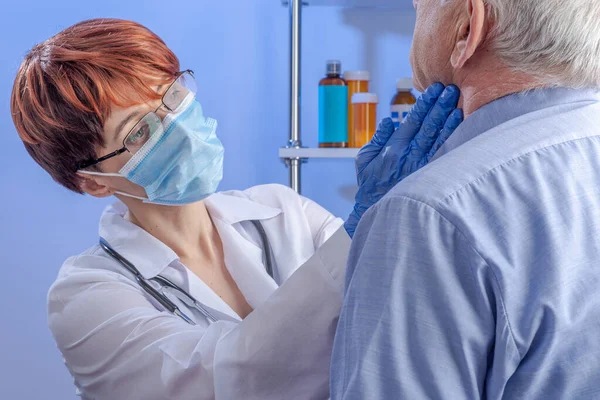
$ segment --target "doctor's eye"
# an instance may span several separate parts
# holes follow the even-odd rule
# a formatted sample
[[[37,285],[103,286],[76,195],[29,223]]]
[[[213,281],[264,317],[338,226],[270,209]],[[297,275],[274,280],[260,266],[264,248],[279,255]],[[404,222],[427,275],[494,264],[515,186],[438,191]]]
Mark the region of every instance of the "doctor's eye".
[[[132,153],[138,150],[147,141],[150,136],[150,128],[148,124],[143,121],[137,125],[127,137],[125,141],[125,145],[128,149]]]

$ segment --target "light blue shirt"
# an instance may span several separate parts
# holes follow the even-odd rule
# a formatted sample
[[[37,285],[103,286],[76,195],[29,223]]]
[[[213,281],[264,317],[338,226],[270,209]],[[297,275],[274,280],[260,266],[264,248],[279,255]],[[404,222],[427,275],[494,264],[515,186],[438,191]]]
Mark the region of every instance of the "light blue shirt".
[[[335,340],[331,369],[332,399],[600,399],[600,136],[600,94],[590,90],[544,89],[504,97],[479,109],[465,120],[429,165],[404,180],[363,217],[354,237],[346,278],[346,295]]]

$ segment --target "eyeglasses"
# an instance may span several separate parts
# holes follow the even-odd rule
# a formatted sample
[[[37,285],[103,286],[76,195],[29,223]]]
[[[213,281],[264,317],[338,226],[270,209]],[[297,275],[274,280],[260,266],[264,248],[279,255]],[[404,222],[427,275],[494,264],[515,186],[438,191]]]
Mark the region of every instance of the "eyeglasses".
[[[192,70],[186,70],[178,73],[176,79],[166,90],[161,99],[161,105],[154,112],[150,112],[140,119],[136,124],[129,132],[123,141],[123,147],[111,153],[96,159],[90,159],[80,162],[77,169],[80,170],[85,169],[119,155],[127,151],[133,155],[145,145],[150,139],[155,134],[162,129],[162,118],[156,114],[162,106],[170,113],[176,113],[186,97],[191,93],[195,96],[197,91],[194,75]]]

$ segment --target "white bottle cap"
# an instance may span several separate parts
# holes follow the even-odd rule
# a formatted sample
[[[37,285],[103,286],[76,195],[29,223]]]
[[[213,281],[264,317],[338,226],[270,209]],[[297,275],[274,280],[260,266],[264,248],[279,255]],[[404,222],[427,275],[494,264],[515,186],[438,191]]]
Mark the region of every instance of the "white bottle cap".
[[[399,90],[410,90],[414,87],[413,86],[412,78],[399,78],[396,84],[396,88]]]
[[[352,103],[354,104],[369,103],[373,103],[378,104],[378,97],[376,94],[372,93],[354,93],[352,97]]]
[[[343,76],[346,81],[370,81],[370,73],[367,71],[346,71]]]

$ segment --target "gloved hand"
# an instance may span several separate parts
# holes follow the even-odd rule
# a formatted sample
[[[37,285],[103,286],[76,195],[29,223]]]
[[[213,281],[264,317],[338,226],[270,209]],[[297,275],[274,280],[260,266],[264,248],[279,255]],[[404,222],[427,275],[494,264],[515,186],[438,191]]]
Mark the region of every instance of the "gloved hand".
[[[435,153],[454,131],[463,120],[462,110],[456,108],[460,94],[459,88],[452,85],[445,88],[443,84],[437,83],[430,86],[417,101],[399,128],[394,131],[393,121],[389,118],[384,119],[380,124],[372,140],[360,150],[356,158],[356,166],[359,189],[355,198],[356,203],[352,212],[344,225],[347,232],[352,238],[361,216],[399,182],[428,163]]]

